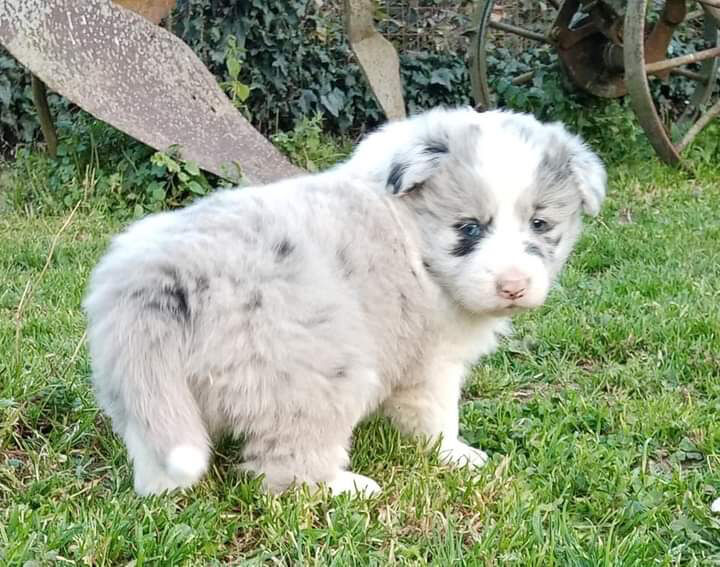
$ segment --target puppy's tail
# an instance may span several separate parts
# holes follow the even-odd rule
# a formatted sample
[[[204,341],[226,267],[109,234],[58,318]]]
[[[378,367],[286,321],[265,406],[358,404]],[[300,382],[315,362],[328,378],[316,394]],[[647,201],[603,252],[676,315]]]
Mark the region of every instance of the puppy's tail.
[[[84,304],[90,317],[89,342],[93,366],[93,377],[98,401],[110,416],[115,430],[124,438],[134,469],[136,491],[141,494],[157,493],[168,489],[190,486],[202,477],[209,465],[210,451],[209,435],[197,402],[190,388],[187,366],[188,323],[148,308],[140,310],[114,307],[98,313],[92,294]]]

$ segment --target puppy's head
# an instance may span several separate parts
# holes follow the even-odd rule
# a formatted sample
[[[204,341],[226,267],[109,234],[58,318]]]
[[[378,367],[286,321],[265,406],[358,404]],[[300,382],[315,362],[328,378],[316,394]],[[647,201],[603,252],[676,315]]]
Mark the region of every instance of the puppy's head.
[[[468,311],[480,314],[510,314],[516,310],[537,307],[543,303],[553,280],[565,262],[580,232],[582,212],[597,215],[605,194],[606,174],[600,159],[560,124],[543,124],[528,115],[497,111],[480,114],[470,109],[445,110],[438,109],[389,126],[367,139],[363,144],[373,144],[357,153],[375,154],[373,175],[379,180],[384,177],[384,189],[403,201],[416,218],[422,239],[423,257],[427,270],[454,301]]]

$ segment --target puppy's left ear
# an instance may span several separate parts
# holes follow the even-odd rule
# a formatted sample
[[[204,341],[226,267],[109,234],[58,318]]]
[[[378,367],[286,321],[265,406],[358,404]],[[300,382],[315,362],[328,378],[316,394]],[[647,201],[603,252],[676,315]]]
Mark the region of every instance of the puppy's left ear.
[[[397,149],[391,160],[386,183],[388,192],[397,195],[404,195],[415,189],[439,170],[449,154],[448,142],[440,138],[413,142],[406,146]]]
[[[570,166],[582,198],[584,212],[595,217],[599,212],[606,193],[607,177],[606,171],[602,161],[589,147],[578,138],[574,138],[571,148]]]

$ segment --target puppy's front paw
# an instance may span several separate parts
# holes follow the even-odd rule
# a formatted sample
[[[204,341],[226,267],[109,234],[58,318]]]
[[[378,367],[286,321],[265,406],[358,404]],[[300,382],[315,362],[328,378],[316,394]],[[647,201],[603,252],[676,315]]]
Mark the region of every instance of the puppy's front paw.
[[[451,441],[443,441],[439,450],[439,456],[441,461],[446,464],[458,467],[470,466],[477,468],[482,467],[489,459],[488,455],[483,451],[472,447],[458,440]]]
[[[327,485],[333,495],[337,495],[343,493],[349,493],[353,495],[361,494],[365,496],[369,496],[381,492],[380,486],[373,480],[365,476],[347,471],[342,471],[335,479],[327,483]]]
[[[720,498],[718,498],[712,503],[711,507],[711,511],[714,513],[720,513]]]

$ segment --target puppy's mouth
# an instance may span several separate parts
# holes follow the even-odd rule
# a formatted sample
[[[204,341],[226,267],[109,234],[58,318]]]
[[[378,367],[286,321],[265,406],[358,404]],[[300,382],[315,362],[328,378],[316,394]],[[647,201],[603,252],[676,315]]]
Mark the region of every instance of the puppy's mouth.
[[[503,302],[491,307],[490,305],[484,309],[479,311],[479,313],[483,313],[487,315],[505,317],[510,316],[532,309],[533,307],[528,305],[524,305],[515,301]]]
[[[512,313],[534,309],[536,305],[529,304],[520,300],[512,300],[505,303],[501,310],[506,313]]]

